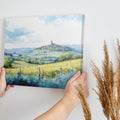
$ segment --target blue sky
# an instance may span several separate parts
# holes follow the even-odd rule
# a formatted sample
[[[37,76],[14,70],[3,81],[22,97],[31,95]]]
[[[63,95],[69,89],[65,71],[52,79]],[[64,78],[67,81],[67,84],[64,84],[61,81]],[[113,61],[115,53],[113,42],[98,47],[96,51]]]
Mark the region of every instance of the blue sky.
[[[6,29],[6,32],[5,32],[8,37],[8,38],[12,38],[10,39],[6,39],[6,42],[9,43],[14,43],[15,39],[18,37],[25,35],[30,34],[30,32],[27,32],[23,29],[25,28],[15,28],[14,31],[10,31]]]
[[[57,44],[81,44],[81,39],[82,21],[82,15],[69,15],[65,16],[47,16],[41,17],[43,16],[37,17],[25,17],[11,18],[7,18],[6,21],[6,43],[5,47],[8,48],[26,48],[31,47],[29,48],[35,47],[39,47],[43,45],[50,44],[51,39],[52,40]]]
[[[66,15],[64,16],[44,16],[46,17],[40,16],[39,18],[40,20],[44,20],[47,24],[50,23],[54,23],[55,20],[59,18],[60,19],[65,20],[66,19],[71,20],[75,19],[79,21],[82,21],[83,19],[83,15]]]

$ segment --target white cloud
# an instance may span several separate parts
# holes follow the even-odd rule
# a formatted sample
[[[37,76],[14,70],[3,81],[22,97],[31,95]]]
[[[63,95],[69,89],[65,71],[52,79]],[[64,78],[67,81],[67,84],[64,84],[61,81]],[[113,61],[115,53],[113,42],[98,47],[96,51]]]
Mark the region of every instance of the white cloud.
[[[42,19],[41,20],[37,17],[25,17],[21,18],[8,18],[7,21],[8,22],[7,27],[6,29],[12,32],[17,28],[24,28],[25,30],[26,31],[31,33],[17,37],[18,42],[20,40],[24,41],[23,43],[19,44],[17,44],[17,40],[15,43],[7,44],[6,42],[6,46],[7,48],[20,47],[40,47],[41,45],[50,44],[51,39],[52,40],[57,44],[81,44],[81,35],[82,25],[81,21],[79,21],[75,19],[70,20],[68,19],[64,19],[57,17],[57,18],[54,22],[50,23],[45,23],[47,22]]]

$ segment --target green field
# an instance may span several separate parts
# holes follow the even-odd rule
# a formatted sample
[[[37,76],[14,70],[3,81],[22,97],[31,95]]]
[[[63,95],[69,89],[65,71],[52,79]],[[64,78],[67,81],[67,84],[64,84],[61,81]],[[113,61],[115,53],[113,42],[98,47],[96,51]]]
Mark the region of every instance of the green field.
[[[74,49],[69,47],[65,47],[54,44],[54,45],[43,46],[43,47],[37,48],[30,50],[22,50],[22,47],[19,52],[14,50],[12,51],[9,50],[5,52],[5,55],[4,66],[6,69],[6,76],[7,84],[22,85],[44,87],[61,88],[65,88],[65,86],[68,80],[78,71],[82,71],[82,64],[83,60],[82,51],[80,51],[80,52]]]
[[[32,74],[38,74],[39,72],[39,67],[40,69],[41,75],[44,71],[44,75],[45,73],[48,77],[50,74],[57,73],[57,75],[60,71],[60,67],[62,69],[62,73],[64,73],[68,72],[72,69],[80,70],[80,67],[82,63],[82,60],[80,59],[76,59],[78,60],[70,60],[61,62],[46,64],[40,65],[27,63],[23,61],[15,61],[12,63],[12,67],[10,68],[6,68],[6,72],[10,74],[18,74],[16,73],[20,72],[25,75]]]
[[[32,86],[45,87],[56,88],[60,88],[64,89],[68,80],[79,70],[82,71],[82,64],[83,60],[81,59],[77,59],[75,60],[70,60],[61,62],[45,64],[41,65],[27,63],[23,61],[14,61],[11,68],[6,68],[6,73],[7,71],[6,77],[8,85],[9,84],[19,85]]]

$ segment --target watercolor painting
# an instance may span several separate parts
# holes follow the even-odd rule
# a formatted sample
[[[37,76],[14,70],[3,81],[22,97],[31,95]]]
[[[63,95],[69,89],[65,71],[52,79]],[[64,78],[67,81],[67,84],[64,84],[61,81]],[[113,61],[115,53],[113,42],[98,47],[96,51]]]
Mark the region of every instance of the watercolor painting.
[[[4,62],[4,66],[6,69],[6,79],[8,84],[16,85],[31,86],[41,87],[54,88],[59,88],[64,89],[68,80],[79,70],[82,71],[83,55],[83,29],[84,15],[66,15],[62,16],[58,15],[60,16],[50,16],[28,17],[20,17],[6,18],[5,33],[5,39]]]

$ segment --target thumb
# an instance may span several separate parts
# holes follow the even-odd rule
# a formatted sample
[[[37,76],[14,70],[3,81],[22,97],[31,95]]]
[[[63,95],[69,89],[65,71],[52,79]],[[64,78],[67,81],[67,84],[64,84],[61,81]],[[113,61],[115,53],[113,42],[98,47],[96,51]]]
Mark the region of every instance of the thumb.
[[[3,93],[5,92],[6,85],[5,74],[5,68],[2,67],[1,69],[0,78],[0,96],[4,94]]]
[[[6,72],[4,67],[2,67],[1,70],[1,79],[5,79],[5,74]]]

